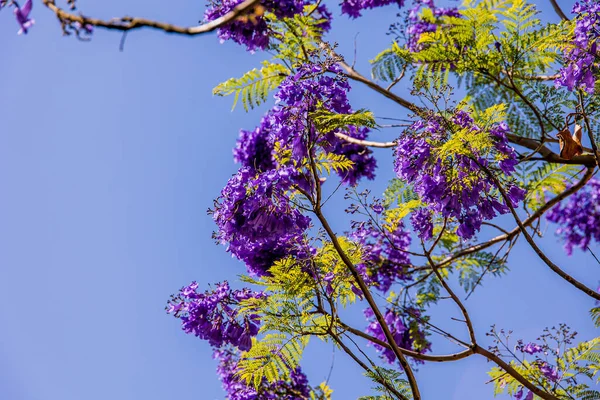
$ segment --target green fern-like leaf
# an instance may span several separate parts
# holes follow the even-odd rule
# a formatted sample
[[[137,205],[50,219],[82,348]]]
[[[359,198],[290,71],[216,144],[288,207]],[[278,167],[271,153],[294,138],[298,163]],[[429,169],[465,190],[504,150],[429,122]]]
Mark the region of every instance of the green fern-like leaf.
[[[290,371],[298,367],[302,354],[303,350],[306,345],[308,340],[308,336],[300,337],[289,337],[284,334],[275,333],[264,336],[260,341],[253,337],[253,343],[250,350],[242,354],[238,367],[238,376],[248,384],[252,384],[257,390],[264,378],[270,383],[280,380],[289,378]]]
[[[524,204],[534,212],[547,202],[547,196],[560,194],[566,189],[567,185],[580,170],[576,166],[561,164],[552,164],[549,163],[541,165],[527,175],[527,183],[526,185],[527,193]]]
[[[374,128],[377,126],[372,112],[362,109],[360,109],[352,113],[346,114],[340,114],[331,112],[323,109],[309,114],[318,131],[322,133],[327,133],[336,130],[342,130],[351,125],[358,127],[363,127]]]
[[[283,65],[265,61],[262,68],[258,69],[254,69],[246,73],[240,78],[232,78],[220,84],[213,89],[213,95],[226,96],[234,94],[234,100],[232,110],[234,109],[239,99],[241,98],[244,108],[247,111],[263,103],[267,100],[269,93],[277,87],[285,78],[289,74],[289,70]]]

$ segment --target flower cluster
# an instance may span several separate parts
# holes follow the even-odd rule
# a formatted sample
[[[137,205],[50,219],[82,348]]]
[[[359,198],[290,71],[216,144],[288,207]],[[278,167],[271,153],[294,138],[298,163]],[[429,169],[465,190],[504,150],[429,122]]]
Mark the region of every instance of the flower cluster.
[[[0,9],[7,6],[13,6],[15,18],[20,28],[18,32],[19,35],[23,34],[27,34],[29,29],[30,29],[36,21],[29,17],[32,9],[33,1],[31,0],[26,0],[21,7],[16,1],[1,0],[0,3]]]
[[[310,394],[310,390],[306,376],[299,368],[290,372],[289,380],[280,380],[270,383],[264,378],[257,390],[251,386],[246,385],[236,374],[237,364],[239,360],[239,356],[233,351],[229,349],[221,349],[214,352],[213,357],[219,361],[217,369],[217,373],[227,394],[227,399],[233,400],[305,400],[309,398]]]
[[[372,220],[360,222],[352,222],[352,231],[349,237],[361,245],[364,262],[356,266],[358,270],[362,272],[366,282],[373,284],[382,292],[387,292],[395,281],[412,279],[405,272],[410,263],[410,259],[407,252],[411,242],[410,234],[405,229],[401,221],[397,224],[396,228],[391,231],[376,225]]]
[[[302,168],[303,161],[309,154],[309,149],[314,149],[311,155],[315,156],[314,144],[329,153],[343,156],[353,162],[349,170],[337,172],[344,183],[355,185],[361,178],[374,179],[375,175],[376,162],[371,150],[363,146],[351,143],[337,137],[335,133],[341,133],[356,139],[366,139],[369,129],[362,127],[349,126],[345,131],[338,129],[329,131],[325,134],[319,132],[309,116],[318,110],[339,114],[347,114],[353,112],[346,94],[351,89],[346,79],[341,76],[339,68],[335,65],[304,64],[294,75],[285,78],[275,95],[276,105],[263,118],[259,127],[252,131],[242,131],[234,153],[234,158],[244,166],[259,171],[265,171],[276,167],[273,151],[276,143],[279,147],[279,151],[290,151],[292,157],[287,164]],[[300,187],[310,192],[309,174],[295,183]]]
[[[342,13],[347,15],[353,18],[357,18],[361,16],[361,11],[367,9],[371,9],[388,5],[392,4],[396,4],[401,8],[404,4],[404,0],[343,0],[341,4]]]
[[[598,39],[600,36],[600,2],[593,0],[584,0],[575,4],[571,12],[577,14],[577,17],[572,49],[567,50],[565,55],[568,62],[568,65],[560,70],[560,75],[555,82],[556,87],[564,86],[570,91],[578,88],[582,88],[589,93],[594,93],[595,79],[594,74],[598,69],[598,63],[596,63]]]
[[[583,189],[572,195],[568,199],[565,204],[558,204],[551,209],[547,214],[547,219],[561,226],[555,232],[565,240],[564,246],[567,254],[571,255],[574,247],[586,248],[592,239],[600,243],[600,180],[592,179]]]
[[[265,11],[271,13],[278,19],[289,18],[301,13],[308,2],[301,0],[262,0],[249,15],[245,15],[226,25],[218,28],[218,35],[222,42],[228,40],[232,40],[238,44],[245,45],[248,50],[252,52],[256,50],[263,50],[267,48],[270,42],[270,37],[271,31],[264,15]],[[241,4],[244,0],[217,0],[205,11],[205,21],[208,22],[215,20],[232,11],[236,7]],[[319,5],[315,11],[317,20],[324,20],[317,25],[324,31],[329,30],[330,24],[331,14],[324,5]]]
[[[396,150],[395,170],[398,177],[407,182],[412,183],[415,191],[425,205],[412,216],[413,227],[423,239],[431,239],[433,226],[432,219],[434,213],[438,213],[445,218],[455,218],[458,222],[457,234],[464,239],[470,239],[480,228],[482,221],[492,219],[497,215],[509,212],[509,208],[498,200],[494,183],[483,169],[495,166],[507,176],[512,174],[518,161],[514,149],[509,146],[506,136],[509,127],[504,123],[495,123],[485,131],[475,124],[470,115],[463,111],[455,111],[452,117],[447,121],[436,115],[417,122],[398,139]],[[505,189],[514,207],[524,198],[525,191],[507,181]],[[442,155],[441,150],[451,148]]]
[[[219,230],[213,236],[220,242],[228,245],[228,250],[232,255],[245,262],[251,274],[265,275],[274,262],[287,256],[297,254],[303,243],[303,234],[310,224],[310,218],[303,215],[291,204],[287,192],[298,179],[298,172],[292,167],[280,168],[257,174],[249,167],[243,167],[228,182],[215,203],[215,208],[211,212]]]
[[[352,161],[353,165],[350,171],[337,171],[343,182],[353,185],[361,178],[373,179],[376,166],[371,150],[363,146],[349,143],[337,137],[335,133],[342,133],[357,139],[366,139],[369,129],[350,126],[343,132],[339,129],[329,131],[325,134],[318,131],[310,119],[310,114],[317,111],[325,111],[338,114],[348,114],[352,112],[347,96],[350,86],[346,79],[342,76],[340,68],[335,64],[319,64],[309,63],[301,67],[298,72],[284,80],[275,96],[276,106],[272,111],[272,117],[276,122],[275,136],[281,147],[292,150],[292,158],[298,163],[308,156],[309,150],[315,143],[327,152],[344,156]]]
[[[431,345],[427,338],[427,333],[420,330],[420,326],[416,320],[420,317],[420,311],[414,308],[406,309],[406,315],[404,318],[396,309],[387,309],[385,314],[384,319],[394,338],[394,340],[400,348],[411,350],[423,353],[430,350]],[[388,342],[381,327],[375,318],[372,309],[367,309],[363,312],[370,322],[366,329],[366,333],[382,341]],[[395,362],[396,357],[392,350],[377,344],[374,344],[375,349],[391,364]],[[417,359],[416,362],[421,362]]]
[[[261,299],[267,296],[262,292],[254,292],[249,289],[232,290],[227,282],[217,284],[215,290],[202,293],[197,292],[198,284],[193,281],[189,286],[183,287],[177,295],[173,295],[169,301],[166,310],[182,321],[182,328],[186,333],[193,334],[201,339],[208,340],[211,345],[218,348],[229,343],[243,351],[250,350],[252,342],[251,338],[257,335],[260,321],[256,315],[239,316],[234,307],[242,301],[251,298]]]
[[[523,353],[531,355],[536,355],[536,360],[530,364],[536,366],[545,378],[554,383],[558,382],[561,377],[558,368],[552,366],[546,361],[541,359],[537,354],[544,353],[553,353],[549,348],[547,344],[542,344],[542,345],[532,342],[525,344],[519,340],[515,349]],[[514,395],[514,399],[533,399],[533,393],[529,391],[523,398],[525,388],[521,386]],[[547,337],[547,334],[542,337]]]
[[[422,50],[422,46],[419,42],[421,35],[428,32],[435,32],[440,25],[441,18],[445,16],[452,17],[459,17],[461,16],[456,7],[445,8],[441,7],[436,7],[433,0],[417,0],[415,6],[410,10],[408,18],[409,23],[406,29],[407,40],[406,47],[412,52],[417,52]],[[423,14],[419,12],[422,6],[427,6],[432,14],[426,18]]]

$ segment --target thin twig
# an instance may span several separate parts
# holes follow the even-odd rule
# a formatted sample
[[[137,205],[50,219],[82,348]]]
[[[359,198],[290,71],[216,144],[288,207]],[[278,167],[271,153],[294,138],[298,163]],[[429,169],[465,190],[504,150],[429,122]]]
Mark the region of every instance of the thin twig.
[[[554,10],[559,17],[563,20],[568,21],[569,19],[562,10],[560,6],[558,4],[556,0],[550,0],[550,4],[551,3]]]
[[[237,18],[245,13],[249,12],[258,4],[260,0],[245,0],[228,13],[214,20],[202,25],[189,27],[183,27],[161,22],[140,18],[127,16],[119,18],[115,18],[108,21],[74,14],[66,11],[55,4],[55,0],[42,0],[43,4],[53,12],[54,12],[61,23],[68,24],[77,22],[83,26],[89,25],[112,30],[125,31],[129,31],[142,28],[150,28],[164,31],[164,32],[191,36],[203,34],[211,32],[233,21]]]
[[[581,283],[565,272],[552,262],[537,245],[520,219],[513,206],[509,197],[496,176],[491,173],[488,169],[474,160],[479,166],[494,183],[497,188],[500,192],[505,202],[526,240],[541,260],[554,272],[560,276],[572,285],[589,296],[597,300],[600,300],[600,294]]]

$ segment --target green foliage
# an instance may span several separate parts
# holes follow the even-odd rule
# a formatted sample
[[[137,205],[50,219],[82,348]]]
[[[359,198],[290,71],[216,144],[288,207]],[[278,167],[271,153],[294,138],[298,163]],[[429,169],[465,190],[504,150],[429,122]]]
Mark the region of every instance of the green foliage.
[[[590,310],[590,314],[596,327],[600,327],[600,307],[595,307]]]
[[[364,109],[360,109],[352,113],[346,114],[340,114],[321,109],[321,110],[311,113],[310,117],[316,128],[319,132],[325,134],[335,130],[344,130],[351,125],[359,127],[375,128],[377,125],[374,118],[373,113]]]
[[[464,288],[465,292],[469,293],[479,284],[485,274],[490,274],[493,276],[500,276],[508,271],[505,258],[489,252],[480,251],[458,259],[454,263],[454,267],[457,271],[460,285]]]
[[[332,398],[331,394],[333,393],[333,390],[329,388],[329,386],[325,383],[327,382],[322,382],[319,386],[313,389],[310,394],[310,399],[313,400],[331,400]]]
[[[493,89],[520,79],[527,79],[531,76],[543,73],[551,68],[568,45],[573,31],[573,22],[541,25],[535,7],[523,0],[492,0],[474,1],[468,0],[463,3],[465,7],[460,12],[463,18],[445,17],[436,20],[429,9],[423,9],[422,18],[441,27],[434,32],[421,34],[419,41],[422,50],[411,55],[411,61],[419,65],[416,74],[416,79],[424,79],[443,84],[447,82],[450,72],[457,76],[469,80],[467,86],[473,89],[478,77],[483,77],[486,85],[493,84]],[[383,52],[375,59],[381,62],[393,56],[402,59],[403,53],[392,48]],[[391,72],[388,76],[395,71],[388,67]]]
[[[342,172],[350,170],[353,166],[353,162],[344,155],[340,154],[328,153],[319,153],[315,164],[318,171],[321,176],[325,172],[330,175],[332,171]]]
[[[371,74],[374,79],[385,81],[393,81],[399,77],[409,66],[412,58],[411,54],[408,50],[400,48],[400,46],[395,41],[390,48],[385,50],[378,54],[374,59],[370,61],[372,68]]]
[[[583,382],[583,378],[593,379],[600,369],[600,337],[581,343],[574,347],[567,349],[562,355],[557,357],[555,363],[558,368],[560,379],[558,384],[547,380],[539,369],[538,361],[531,362],[524,360],[517,362],[511,360],[510,365],[514,368],[529,381],[560,398],[596,399],[600,393],[590,389],[588,385]],[[517,391],[521,384],[499,367],[494,367],[489,373],[494,383],[494,395],[506,392],[511,395]]]
[[[331,272],[334,277],[330,283],[333,290],[331,297],[334,301],[338,302],[344,307],[356,301],[356,295],[352,289],[358,286],[347,267],[339,255],[332,243],[328,242],[319,249],[316,259],[316,263],[323,276]],[[353,264],[355,265],[362,262],[362,256],[361,249],[353,242],[344,237],[338,237],[338,243]]]
[[[327,322],[323,317],[311,313],[313,308],[312,299],[314,292],[314,285],[312,280],[291,258],[276,262],[269,271],[272,275],[263,277],[259,280],[244,276],[240,277],[243,281],[262,286],[269,295],[266,299],[252,299],[242,302],[240,306],[240,312],[250,313],[260,316],[262,325],[259,333],[265,335],[258,339],[254,338],[252,348],[247,352],[243,353],[239,365],[239,376],[247,382],[251,382],[257,387],[264,378],[271,382],[276,380],[288,378],[290,370],[298,366],[304,349],[312,333],[323,332],[322,326],[326,326]]]
[[[382,382],[389,386],[393,387],[395,390],[407,399],[412,399],[412,393],[408,381],[404,379],[400,379],[401,373],[396,370],[375,366],[373,371],[366,372],[365,375],[377,385],[372,389],[382,394],[374,396],[362,396],[357,400],[393,400],[397,399],[397,396],[393,394],[390,390],[383,385]]]
[[[398,226],[403,219],[411,212],[415,209],[422,205],[421,201],[417,199],[403,203],[399,203],[397,207],[385,211],[384,217],[385,225],[382,227],[391,233],[395,232]]]
[[[239,370],[238,374],[240,378],[248,384],[253,384],[258,389],[264,378],[269,382],[274,382],[281,379],[288,379],[290,371],[298,367],[302,354],[304,348],[308,342],[308,336],[289,336],[279,333],[273,333],[265,336],[259,340],[253,338],[252,348],[248,351],[243,353],[238,365]]]
[[[279,86],[279,85],[290,72],[288,68],[280,64],[264,61],[261,69],[253,69],[245,74],[240,78],[232,78],[220,84],[213,89],[213,94],[220,96],[227,96],[235,93],[232,109],[234,109],[240,97],[242,101],[244,108],[247,111],[265,102],[270,92]]]
[[[395,203],[400,204],[407,203],[411,201],[418,200],[419,196],[415,193],[411,186],[408,185],[397,178],[393,178],[389,183],[383,195],[383,200],[384,207],[388,208]]]
[[[503,120],[505,115],[505,106],[502,104],[496,104],[480,112],[473,113],[475,123],[483,129],[475,130],[464,128],[456,130],[448,140],[440,146],[435,149],[435,156],[442,159],[463,155],[469,157],[473,156],[475,153],[481,156],[489,154],[494,148],[494,142],[492,138],[486,131],[490,126]],[[469,184],[469,181],[463,181],[462,184]]]
[[[521,182],[523,187],[528,191],[524,201],[525,206],[532,211],[536,211],[542,206],[546,204],[549,199],[548,196],[557,195],[563,192],[566,188],[568,183],[572,181],[574,176],[579,172],[580,168],[574,165],[545,163],[537,164],[530,163],[525,165],[521,164],[518,169],[518,177]]]
[[[294,64],[305,61],[309,58],[311,52],[318,50],[323,34],[322,28],[318,26],[325,20],[314,17],[313,8],[316,5],[307,5],[304,10],[304,14],[298,14],[291,18],[278,19],[273,15],[269,13],[268,20],[273,32],[273,37],[277,39],[277,43],[271,47],[276,53],[275,58]]]

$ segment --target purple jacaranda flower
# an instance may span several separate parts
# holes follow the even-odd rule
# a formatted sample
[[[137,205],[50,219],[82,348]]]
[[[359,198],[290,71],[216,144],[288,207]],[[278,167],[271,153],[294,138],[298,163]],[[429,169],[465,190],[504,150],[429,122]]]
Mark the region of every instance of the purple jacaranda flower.
[[[543,348],[537,344],[533,343],[529,343],[522,348],[522,352],[527,353],[532,355],[543,351]]]
[[[533,392],[529,391],[524,400],[533,400],[534,395]]]
[[[482,166],[489,169],[499,168],[508,178],[513,172],[518,160],[515,150],[509,146],[507,138],[508,128],[507,123],[495,123],[485,131],[474,123],[474,119],[465,111],[457,110],[451,118],[451,122],[456,128],[465,129],[482,136],[489,135],[493,144],[483,152],[479,149],[470,149],[471,155],[455,154],[450,157],[440,158],[436,153],[436,149],[445,144],[453,135],[453,129],[449,129],[447,124],[440,124],[440,116],[430,116],[420,124],[415,124],[409,129],[405,130],[397,141],[395,167],[396,174],[402,181],[410,183],[424,205],[425,212],[422,207],[413,214],[411,221],[419,236],[424,240],[432,237],[432,214],[439,214],[443,217],[456,219],[459,224],[457,235],[466,240],[471,239],[480,229],[482,221],[509,212],[509,208],[498,201],[498,196],[494,194],[495,184],[483,170]],[[524,197],[525,191],[511,182],[507,182],[506,189],[508,200],[515,207]]]
[[[28,33],[28,29],[35,23],[34,19],[29,18],[29,14],[31,13],[32,5],[32,0],[26,0],[22,8],[17,5],[15,6],[14,13],[17,21],[20,26],[20,30],[18,32],[19,35]]]
[[[555,368],[551,367],[548,363],[545,362],[539,366],[539,370],[543,373],[546,378],[553,382],[554,382],[558,381],[559,377],[559,372],[557,368]]]
[[[518,391],[514,394],[514,398],[518,400],[521,400],[523,395],[523,387],[521,386]]]

